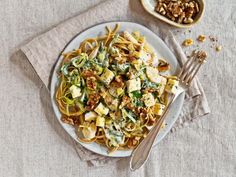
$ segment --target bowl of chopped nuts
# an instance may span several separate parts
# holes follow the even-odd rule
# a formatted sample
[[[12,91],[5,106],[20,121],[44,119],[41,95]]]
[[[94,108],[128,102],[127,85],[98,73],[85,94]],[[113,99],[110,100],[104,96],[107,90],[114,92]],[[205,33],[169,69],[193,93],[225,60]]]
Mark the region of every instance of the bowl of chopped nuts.
[[[205,7],[205,5],[204,0],[141,0],[143,6],[146,11],[157,18],[173,26],[181,28],[188,28],[199,21],[203,15]]]

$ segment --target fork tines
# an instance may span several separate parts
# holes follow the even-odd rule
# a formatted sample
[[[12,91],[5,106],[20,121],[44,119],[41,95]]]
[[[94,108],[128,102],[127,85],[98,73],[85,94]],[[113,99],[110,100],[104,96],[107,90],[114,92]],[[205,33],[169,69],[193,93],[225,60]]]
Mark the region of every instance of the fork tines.
[[[204,51],[193,51],[193,52],[190,58],[186,61],[181,70],[179,74],[178,73],[178,77],[181,83],[188,85],[189,85],[199,70],[202,64],[205,63],[207,55],[208,54]]]

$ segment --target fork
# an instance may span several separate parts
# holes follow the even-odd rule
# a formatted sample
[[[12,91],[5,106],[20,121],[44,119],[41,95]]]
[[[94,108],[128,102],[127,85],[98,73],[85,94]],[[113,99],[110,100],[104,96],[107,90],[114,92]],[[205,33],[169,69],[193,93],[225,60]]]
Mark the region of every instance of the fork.
[[[172,104],[176,99],[179,95],[186,91],[190,85],[193,79],[196,75],[203,63],[205,63],[207,55],[206,52],[202,51],[193,51],[191,58],[187,60],[184,64],[182,68],[177,76],[179,81],[179,86],[176,93],[175,94],[171,94],[171,98],[164,111],[163,114],[156,124],[151,130],[148,134],[134,150],[132,153],[130,160],[130,168],[131,170],[135,170],[141,167],[147,160],[149,156],[152,147],[158,133],[159,132],[169,110]]]

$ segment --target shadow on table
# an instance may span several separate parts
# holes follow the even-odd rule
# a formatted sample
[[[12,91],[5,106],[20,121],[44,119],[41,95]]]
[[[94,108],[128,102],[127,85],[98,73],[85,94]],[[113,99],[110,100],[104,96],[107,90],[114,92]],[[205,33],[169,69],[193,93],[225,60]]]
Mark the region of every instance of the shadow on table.
[[[39,88],[40,88],[40,97],[41,105],[42,107],[46,118],[49,123],[59,136],[69,144],[73,147],[73,142],[72,140],[61,126],[59,122],[57,120],[53,111],[52,105],[51,104],[50,95],[48,90],[42,82],[41,80],[35,71],[33,67],[25,55],[21,50],[17,50],[10,58],[10,66],[16,73],[20,73],[22,74]]]

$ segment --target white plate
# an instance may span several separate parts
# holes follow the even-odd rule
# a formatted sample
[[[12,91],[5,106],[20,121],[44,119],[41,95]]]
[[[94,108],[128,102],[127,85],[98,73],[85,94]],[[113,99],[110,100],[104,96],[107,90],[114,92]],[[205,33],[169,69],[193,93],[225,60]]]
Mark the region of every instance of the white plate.
[[[144,26],[134,23],[126,22],[110,22],[108,23],[101,24],[92,27],[80,33],[76,36],[69,43],[62,52],[63,53],[70,51],[79,47],[80,43],[85,39],[95,37],[104,33],[105,33],[105,27],[107,26],[114,27],[118,23],[120,24],[120,31],[128,30],[129,32],[136,31],[140,31],[140,33],[146,37],[148,43],[149,43],[154,47],[157,52],[157,55],[166,59],[170,63],[171,67],[170,74],[175,74],[179,66],[175,57],[168,47],[165,44],[158,36]],[[58,81],[57,72],[63,57],[60,55],[54,69],[51,81],[51,99],[54,111],[57,118],[61,125],[72,138],[83,146],[87,149],[94,152],[105,156],[116,157],[126,157],[131,155],[132,150],[119,150],[113,153],[109,154],[107,152],[107,148],[103,147],[96,143],[83,143],[78,140],[73,126],[66,124],[61,121],[61,115],[57,106],[55,99],[55,92],[59,82]],[[168,115],[166,119],[166,126],[161,130],[156,139],[155,144],[156,144],[162,140],[164,136],[168,133],[179,115],[183,104],[184,96],[183,94],[179,96],[171,108]]]

